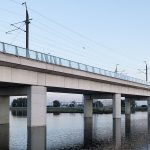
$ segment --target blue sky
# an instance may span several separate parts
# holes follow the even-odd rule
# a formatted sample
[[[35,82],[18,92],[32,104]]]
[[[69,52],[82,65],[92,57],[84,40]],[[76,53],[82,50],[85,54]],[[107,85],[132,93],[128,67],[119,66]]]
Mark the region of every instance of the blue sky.
[[[143,79],[145,79],[145,75],[138,72],[137,69],[144,69],[145,67],[144,61],[146,60],[149,66],[150,64],[149,58],[150,54],[150,18],[149,20],[150,12],[150,1],[146,0],[81,0],[46,0],[42,1],[32,0],[26,0],[29,10],[30,17],[32,20],[30,26],[30,48],[39,51],[70,59],[91,65],[114,71],[116,64],[119,64],[118,69],[120,71],[124,70],[129,75]],[[5,34],[6,31],[13,29],[9,24],[22,21],[25,19],[25,8],[20,4],[25,1],[19,0],[6,0],[1,2],[0,9],[1,18],[0,19],[0,35],[1,33],[0,41],[6,42],[25,47],[25,33],[20,31],[14,32],[8,35]]]

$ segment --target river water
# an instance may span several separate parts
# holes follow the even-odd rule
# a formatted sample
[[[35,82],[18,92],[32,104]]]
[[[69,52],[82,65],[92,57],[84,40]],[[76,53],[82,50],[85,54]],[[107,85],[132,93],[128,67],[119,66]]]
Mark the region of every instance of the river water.
[[[47,114],[47,127],[27,128],[27,120],[26,116],[14,116],[10,111],[10,125],[0,125],[0,150],[8,150],[6,149],[15,150],[46,150],[44,149],[51,150],[77,150],[81,149],[98,150],[110,150],[114,149],[118,150],[122,149],[129,150],[150,150],[150,137],[148,133],[150,132],[150,127],[148,119],[147,112],[137,112],[129,116],[122,115],[121,120],[118,119],[114,120],[112,118],[112,114],[107,114],[93,115],[93,119],[84,119],[83,114],[73,114],[69,113],[55,114],[51,113]]]

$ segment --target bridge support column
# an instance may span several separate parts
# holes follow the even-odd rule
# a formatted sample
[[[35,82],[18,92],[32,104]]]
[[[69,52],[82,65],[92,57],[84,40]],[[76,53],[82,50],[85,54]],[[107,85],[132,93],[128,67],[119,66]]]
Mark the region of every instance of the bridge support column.
[[[84,120],[84,146],[90,145],[92,142],[92,132],[93,122],[92,117],[89,118],[85,117]]]
[[[131,115],[127,115],[129,114],[125,115],[125,135],[126,137],[130,137],[131,131]]]
[[[0,96],[0,125],[4,124],[8,124],[9,122],[9,96]]]
[[[88,99],[90,98],[86,98],[86,96],[84,96],[84,117],[88,118],[92,118],[93,112],[93,99],[92,98]]]
[[[125,113],[126,115],[130,115],[131,113],[131,100],[129,99],[125,99]]]
[[[27,97],[28,95],[27,108],[27,126],[30,127],[42,126],[46,126],[46,87],[40,86],[31,86],[28,88]]]
[[[122,149],[121,148],[121,119],[117,118],[118,119],[113,119],[113,136],[114,142],[115,146],[114,144],[116,150]]]
[[[9,150],[9,124],[2,124],[4,125],[0,125],[0,150]]]
[[[147,108],[148,114],[149,116],[150,114],[150,97],[148,97],[147,100],[147,107],[148,109]]]
[[[27,145],[28,149],[29,150],[46,150],[46,126],[44,127],[28,127],[28,136],[27,140],[28,146]]]
[[[114,119],[119,118],[121,118],[121,94],[117,94],[119,93],[113,95],[113,117]]]

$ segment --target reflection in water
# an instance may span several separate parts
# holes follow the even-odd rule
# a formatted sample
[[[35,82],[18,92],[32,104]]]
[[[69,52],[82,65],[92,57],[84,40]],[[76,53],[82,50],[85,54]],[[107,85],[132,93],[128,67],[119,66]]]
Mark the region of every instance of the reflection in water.
[[[126,137],[130,137],[131,135],[131,115],[125,115],[125,135]]]
[[[120,149],[121,147],[121,119],[113,119],[113,136],[115,147],[115,149]]]
[[[9,124],[3,124],[5,125],[0,125],[0,150],[8,150],[9,148]]]
[[[147,126],[148,130],[147,133],[148,131],[148,139],[147,137],[148,141],[148,146],[150,150],[150,114],[148,112],[147,116],[148,114],[148,121],[146,122],[148,122]]]
[[[85,117],[84,120],[84,146],[90,145],[92,142],[92,117],[89,118]]]
[[[46,150],[46,128],[45,126],[43,127],[28,127],[28,135],[27,144],[28,150]]]
[[[150,135],[150,114],[148,112],[148,132]]]
[[[11,114],[14,116],[22,117],[26,117],[27,115],[27,110],[26,109],[22,110],[23,109],[19,110],[11,110]]]
[[[65,114],[61,113],[60,115],[47,114],[47,128],[43,127],[33,128],[28,128],[28,135],[26,129],[26,118],[22,117],[18,117],[10,115],[10,138],[9,135],[9,126],[0,126],[0,150],[4,149],[17,150],[46,150],[46,140],[47,142],[47,150],[67,150],[74,149],[78,150],[82,149],[91,150],[91,149],[96,150],[136,150],[150,150],[150,115],[147,116],[147,112],[138,112],[129,116],[124,116],[123,114],[121,119],[116,119],[112,120],[112,114],[104,115],[93,115],[93,121],[92,118],[84,118],[84,125],[83,122],[83,114]],[[47,131],[47,140],[46,137],[46,129]],[[92,125],[92,121],[95,124]],[[148,116],[148,121],[146,120]],[[113,130],[111,129],[113,125]],[[28,139],[28,141],[25,140]]]

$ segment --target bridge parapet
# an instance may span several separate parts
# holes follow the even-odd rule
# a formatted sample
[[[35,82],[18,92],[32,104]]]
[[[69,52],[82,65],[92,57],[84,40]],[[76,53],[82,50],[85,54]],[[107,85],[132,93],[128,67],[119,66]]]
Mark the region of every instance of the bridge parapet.
[[[105,76],[106,76],[123,80],[137,83],[146,85],[150,85],[150,82],[147,82],[143,80],[125,75],[121,73],[117,73],[103,69],[95,67],[88,65],[73,61],[58,57],[52,55],[39,52],[38,51],[30,50],[17,46],[9,44],[2,42],[0,42],[0,52],[13,55],[30,59],[37,61],[39,61],[43,62],[60,66],[62,66],[66,67],[83,71],[95,74],[99,74]]]

